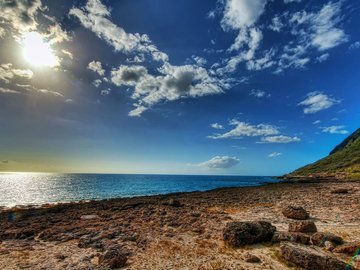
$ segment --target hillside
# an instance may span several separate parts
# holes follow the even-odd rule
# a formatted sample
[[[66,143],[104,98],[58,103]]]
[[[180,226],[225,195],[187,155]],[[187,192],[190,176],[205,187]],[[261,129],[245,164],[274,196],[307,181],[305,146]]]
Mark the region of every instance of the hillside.
[[[358,129],[332,150],[328,156],[316,162],[303,167],[289,174],[284,176],[284,178],[302,178],[306,177],[317,178],[325,178],[348,179],[353,179],[360,180],[360,129]]]

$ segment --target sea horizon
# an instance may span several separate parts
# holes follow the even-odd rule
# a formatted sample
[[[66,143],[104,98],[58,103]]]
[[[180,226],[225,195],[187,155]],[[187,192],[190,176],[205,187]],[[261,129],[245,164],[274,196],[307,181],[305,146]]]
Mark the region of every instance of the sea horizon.
[[[0,193],[3,194],[0,198],[0,207],[28,206],[29,205],[40,206],[44,204],[51,204],[82,201],[87,200],[97,200],[134,197],[143,196],[162,195],[181,192],[207,191],[220,188],[242,187],[263,185],[272,182],[280,181],[274,177],[268,176],[245,176],[223,175],[182,175],[148,174],[126,174],[64,173],[10,173],[0,172]]]

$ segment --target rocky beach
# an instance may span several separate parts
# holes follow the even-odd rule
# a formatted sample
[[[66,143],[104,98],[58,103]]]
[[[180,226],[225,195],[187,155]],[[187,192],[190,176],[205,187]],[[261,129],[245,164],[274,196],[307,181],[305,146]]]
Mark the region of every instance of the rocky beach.
[[[296,181],[265,185],[258,187],[226,188],[203,192],[180,193],[167,195],[62,204],[58,205],[44,205],[39,208],[21,208],[3,209],[0,215],[0,269],[6,270],[25,269],[171,269],[307,269],[360,269],[359,249],[360,245],[360,181]]]

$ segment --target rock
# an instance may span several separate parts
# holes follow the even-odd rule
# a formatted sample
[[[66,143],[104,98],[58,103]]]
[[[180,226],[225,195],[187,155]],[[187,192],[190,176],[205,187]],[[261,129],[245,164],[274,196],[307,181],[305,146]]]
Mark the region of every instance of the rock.
[[[324,246],[325,242],[327,241],[331,242],[335,246],[343,244],[343,239],[340,237],[330,233],[318,232],[317,232],[311,236],[310,240],[313,245],[320,246]]]
[[[275,232],[271,241],[274,243],[278,243],[284,241],[295,242],[307,245],[310,241],[310,236],[307,235],[307,234],[296,232]]]
[[[294,221],[289,224],[289,226],[288,231],[291,232],[312,233],[317,232],[317,228],[314,222],[312,221],[304,220],[300,220],[302,221]]]
[[[349,193],[349,190],[344,188],[339,188],[341,189],[336,189],[331,191],[332,194],[345,194]]]
[[[246,262],[251,263],[257,263],[261,262],[260,258],[248,252],[246,254],[245,252],[244,258]]]
[[[223,232],[223,238],[225,242],[231,246],[236,247],[240,247],[245,245],[252,244],[260,242],[270,241],[272,239],[273,235],[276,230],[277,229],[268,222],[260,221],[255,222],[231,222],[227,223],[225,228]]]
[[[350,242],[352,243],[347,243],[339,246],[334,249],[333,252],[336,253],[343,253],[351,255],[355,255],[356,251],[357,252],[359,253],[360,251],[360,242]],[[360,255],[358,254],[356,254],[356,255]]]
[[[280,246],[282,257],[283,255],[284,259],[290,262],[307,270],[336,270],[353,269],[351,268],[346,268],[347,264],[335,258],[328,255],[320,249],[315,247],[311,247],[293,243],[287,242],[283,242]]]
[[[175,199],[171,199],[170,201],[169,199],[168,205],[175,207],[180,207],[181,205],[180,201],[179,201]]]
[[[80,219],[85,220],[97,219],[100,217],[97,215],[82,215],[80,218]]]
[[[335,247],[335,245],[330,241],[325,241],[324,244],[325,249],[329,251],[332,251]]]
[[[309,213],[303,208],[299,206],[285,206],[282,210],[282,214],[286,217],[292,219],[301,220],[305,220],[309,218]]]
[[[99,264],[101,265],[110,267],[111,269],[115,268],[119,268],[125,266],[127,261],[127,257],[123,251],[122,252],[122,248],[117,246],[118,247],[112,247],[99,257]]]

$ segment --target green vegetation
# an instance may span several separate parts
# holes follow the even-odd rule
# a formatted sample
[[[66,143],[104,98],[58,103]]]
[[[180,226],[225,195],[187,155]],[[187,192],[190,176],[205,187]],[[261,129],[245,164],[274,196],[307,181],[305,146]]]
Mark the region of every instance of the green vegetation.
[[[288,176],[293,177],[299,176],[302,177],[310,176],[319,177],[334,177],[344,179],[360,179],[360,129],[356,131],[330,152],[330,155],[314,163],[301,168],[295,171]]]

